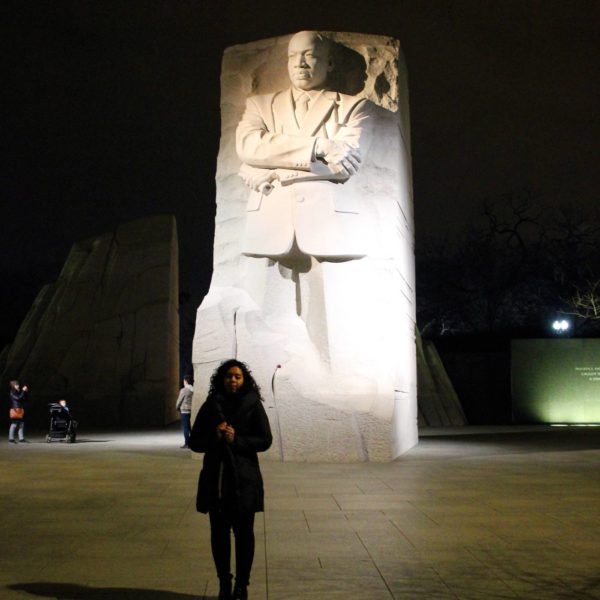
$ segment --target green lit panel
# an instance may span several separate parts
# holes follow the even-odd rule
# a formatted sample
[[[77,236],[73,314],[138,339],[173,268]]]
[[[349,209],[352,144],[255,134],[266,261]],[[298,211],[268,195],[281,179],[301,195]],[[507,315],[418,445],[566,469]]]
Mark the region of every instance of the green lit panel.
[[[511,346],[511,376],[513,417],[516,422],[543,423],[600,423],[600,339],[530,339],[528,340],[513,340]]]

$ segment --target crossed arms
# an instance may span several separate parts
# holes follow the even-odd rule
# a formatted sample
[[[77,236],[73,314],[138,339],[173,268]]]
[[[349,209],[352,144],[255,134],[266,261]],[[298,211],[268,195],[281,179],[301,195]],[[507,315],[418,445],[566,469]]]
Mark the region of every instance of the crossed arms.
[[[312,136],[300,134],[295,135],[270,131],[254,98],[248,98],[246,106],[246,110],[236,132],[236,144],[238,155],[244,163],[239,173],[247,186],[255,190],[268,191],[275,181],[280,181],[282,186],[301,181],[325,180],[343,182],[355,175],[361,165],[366,126],[371,115],[366,100],[356,101],[342,123],[325,116],[319,131],[323,134]],[[326,138],[328,128],[335,132],[333,136]]]

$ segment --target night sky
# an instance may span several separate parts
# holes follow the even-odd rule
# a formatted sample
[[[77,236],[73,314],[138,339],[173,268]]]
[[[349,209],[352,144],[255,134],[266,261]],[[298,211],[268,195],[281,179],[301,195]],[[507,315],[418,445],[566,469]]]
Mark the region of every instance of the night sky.
[[[0,347],[12,338],[41,285],[55,280],[73,242],[141,216],[163,213],[176,214],[180,236],[181,288],[197,305],[210,284],[215,191],[214,178],[219,138],[219,82],[221,55],[227,46],[309,29],[365,32],[396,37],[401,41],[409,71],[417,248],[427,236],[452,236],[479,213],[484,199],[527,188],[548,209],[564,204],[587,206],[595,204],[599,187],[599,49],[600,2],[595,0],[435,1],[294,2],[272,1],[105,1],[41,2],[21,0],[2,4],[2,43],[5,62],[3,87],[0,270],[2,281]]]

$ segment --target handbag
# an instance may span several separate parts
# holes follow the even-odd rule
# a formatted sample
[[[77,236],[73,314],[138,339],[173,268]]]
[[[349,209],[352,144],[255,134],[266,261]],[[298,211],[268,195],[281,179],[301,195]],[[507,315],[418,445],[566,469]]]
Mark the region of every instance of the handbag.
[[[11,419],[23,419],[24,417],[24,409],[22,408],[10,408],[9,413],[10,420]]]

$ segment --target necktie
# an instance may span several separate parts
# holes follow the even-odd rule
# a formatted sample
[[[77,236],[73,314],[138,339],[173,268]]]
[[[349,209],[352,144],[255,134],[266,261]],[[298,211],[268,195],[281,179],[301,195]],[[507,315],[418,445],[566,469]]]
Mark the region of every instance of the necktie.
[[[304,93],[296,100],[296,115],[299,126],[301,124],[305,116],[308,111],[310,99],[310,95]]]

